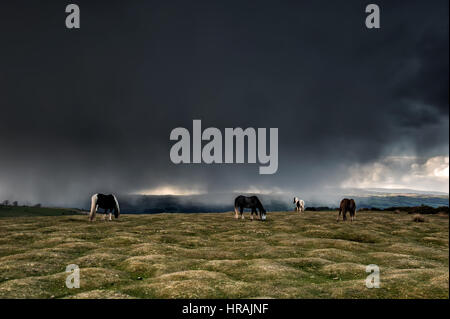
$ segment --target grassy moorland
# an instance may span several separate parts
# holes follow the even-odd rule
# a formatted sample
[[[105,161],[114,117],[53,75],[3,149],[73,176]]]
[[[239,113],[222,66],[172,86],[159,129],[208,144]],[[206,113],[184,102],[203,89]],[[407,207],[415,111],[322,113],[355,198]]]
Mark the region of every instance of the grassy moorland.
[[[81,212],[76,209],[57,208],[53,208],[34,206],[6,206],[0,205],[0,217],[15,217],[48,216],[52,216],[71,215],[78,214]]]
[[[0,298],[284,298],[449,298],[449,215],[427,215],[424,222],[413,222],[413,216],[405,213],[377,212],[359,212],[357,222],[335,222],[335,212],[307,212],[302,215],[293,212],[269,213],[267,222],[244,220],[235,220],[232,213],[196,214],[122,215],[118,221],[106,222],[98,218],[96,222],[89,223],[86,216],[0,217]],[[78,290],[65,288],[65,267],[70,264],[77,264],[81,270],[81,286]],[[365,285],[365,266],[376,263],[380,268],[381,288],[369,290]]]

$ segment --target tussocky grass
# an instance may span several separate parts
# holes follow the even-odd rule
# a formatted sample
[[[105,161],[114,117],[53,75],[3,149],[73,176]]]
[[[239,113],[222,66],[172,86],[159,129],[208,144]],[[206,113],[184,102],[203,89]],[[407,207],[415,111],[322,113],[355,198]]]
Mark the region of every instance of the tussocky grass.
[[[412,216],[405,213],[377,212],[359,212],[355,222],[336,222],[336,212],[285,212],[269,213],[267,222],[244,220],[235,220],[232,213],[196,214],[122,215],[120,219],[108,223],[100,219],[90,224],[86,216],[74,215],[68,216],[0,217],[0,298],[410,298],[449,298],[448,244],[449,220],[447,215],[429,215],[423,223],[414,222]],[[79,289],[65,288],[65,267],[70,264],[77,264],[80,268],[81,280]],[[366,267],[369,263],[379,265],[381,288],[369,289],[365,287]]]

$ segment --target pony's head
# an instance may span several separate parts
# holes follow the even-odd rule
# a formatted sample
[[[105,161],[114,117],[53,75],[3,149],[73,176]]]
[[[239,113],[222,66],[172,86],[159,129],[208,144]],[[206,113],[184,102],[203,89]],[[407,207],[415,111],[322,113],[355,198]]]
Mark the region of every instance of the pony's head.
[[[114,211],[114,215],[116,219],[119,218],[120,214],[120,209],[119,204],[116,197],[114,195],[115,204]]]
[[[294,197],[294,199],[293,203],[296,204],[298,202],[298,198],[296,197]]]
[[[260,208],[260,217],[262,221],[265,221],[266,219],[266,211],[263,207],[261,210]]]

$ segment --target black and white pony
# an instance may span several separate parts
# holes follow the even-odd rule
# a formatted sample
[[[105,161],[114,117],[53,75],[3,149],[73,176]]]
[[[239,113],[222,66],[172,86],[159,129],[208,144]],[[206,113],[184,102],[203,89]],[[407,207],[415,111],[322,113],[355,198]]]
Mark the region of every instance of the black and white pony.
[[[294,199],[295,209],[295,211],[297,211],[301,213],[305,211],[305,204],[303,200],[299,199],[296,196]]]
[[[120,212],[119,204],[116,197],[111,194],[107,195],[101,194],[94,194],[91,198],[91,207],[89,217],[89,221],[93,221],[97,212],[98,208],[104,209],[104,215],[104,220],[109,210],[109,220],[112,220],[112,212],[114,212],[115,218],[119,218]]]
[[[235,216],[236,220],[238,217],[238,207],[240,211],[241,218],[244,219],[244,215],[243,214],[244,208],[251,208],[251,220],[253,220],[253,214],[258,215],[257,208],[259,211],[260,219],[263,221],[267,220],[266,219],[266,211],[262,205],[260,201],[257,196],[252,196],[248,197],[240,195],[241,196],[236,197],[235,202],[234,208],[235,210]]]

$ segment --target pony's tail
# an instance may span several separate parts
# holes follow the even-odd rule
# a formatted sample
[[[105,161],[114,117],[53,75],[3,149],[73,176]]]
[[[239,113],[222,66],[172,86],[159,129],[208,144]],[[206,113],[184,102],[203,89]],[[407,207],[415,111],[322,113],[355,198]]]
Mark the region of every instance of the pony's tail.
[[[98,195],[96,194],[91,197],[91,207],[89,217],[90,222],[91,220],[92,222],[95,217],[96,213],[96,209],[98,197]]]
[[[238,201],[236,197],[235,201],[234,208],[236,219],[238,215],[239,214],[238,209]]]

